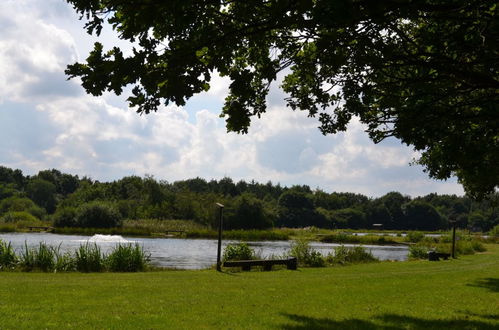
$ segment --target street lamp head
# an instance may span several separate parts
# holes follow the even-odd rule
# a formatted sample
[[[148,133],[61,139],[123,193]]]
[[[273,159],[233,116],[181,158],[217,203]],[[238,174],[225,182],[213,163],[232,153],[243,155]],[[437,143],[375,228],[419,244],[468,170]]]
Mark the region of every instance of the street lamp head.
[[[224,208],[224,205],[219,203],[215,203],[218,207],[223,208]]]

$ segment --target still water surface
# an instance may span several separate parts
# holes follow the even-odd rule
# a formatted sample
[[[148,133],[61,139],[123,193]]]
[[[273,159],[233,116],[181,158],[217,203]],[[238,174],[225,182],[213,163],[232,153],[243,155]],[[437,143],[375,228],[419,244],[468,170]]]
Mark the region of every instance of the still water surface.
[[[61,252],[68,251],[73,251],[81,245],[87,242],[98,244],[105,254],[118,244],[139,243],[151,256],[151,263],[156,266],[183,269],[198,269],[207,268],[216,263],[217,241],[212,239],[188,239],[166,238],[132,238],[115,235],[99,235],[89,236],[63,235],[47,233],[9,233],[0,235],[0,239],[6,242],[11,242],[16,252],[20,252],[26,244],[30,247],[35,247],[41,242],[56,247],[60,246]],[[281,256],[289,251],[292,241],[260,241],[247,243],[262,257],[275,256]],[[373,255],[381,260],[394,260],[403,261],[407,260],[408,250],[407,246],[386,246],[364,245],[366,249],[371,251]],[[333,248],[340,245],[331,243],[310,242],[313,248],[325,255],[331,252]],[[223,241],[222,249],[228,244],[238,241]],[[344,246],[354,246],[349,243]]]

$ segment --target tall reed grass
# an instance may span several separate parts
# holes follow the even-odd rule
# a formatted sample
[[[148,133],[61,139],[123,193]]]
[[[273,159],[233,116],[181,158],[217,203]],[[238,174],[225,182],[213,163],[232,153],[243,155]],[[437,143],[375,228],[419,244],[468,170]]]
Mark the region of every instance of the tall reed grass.
[[[18,259],[10,242],[8,243],[1,240],[0,241],[0,270],[9,269],[11,269],[15,267],[17,263]]]
[[[118,244],[112,251],[108,256],[106,261],[108,265],[110,271],[117,272],[131,272],[144,271],[149,263],[150,259],[150,255],[143,250],[138,243],[134,244]]]
[[[105,270],[105,258],[101,251],[100,247],[96,244],[91,244],[87,242],[86,244],[82,245],[76,250],[74,255],[75,265],[76,270],[82,272],[100,272]]]
[[[150,255],[146,252],[138,244],[118,245],[107,255],[103,254],[97,245],[88,243],[81,245],[76,251],[62,253],[60,249],[61,245],[54,247],[48,245],[42,242],[36,247],[29,247],[26,242],[23,248],[17,256],[10,243],[6,243],[0,240],[0,270],[11,269],[25,271],[60,272],[78,271],[83,272],[100,272],[104,271],[123,272],[131,272],[144,271],[149,267],[150,259]]]
[[[55,269],[55,253],[54,249],[50,246],[46,245],[44,242],[40,242],[37,248],[32,248],[28,247],[27,242],[25,242],[25,248],[21,252],[19,260],[19,264],[23,271],[29,271],[37,270],[44,271],[51,271]]]

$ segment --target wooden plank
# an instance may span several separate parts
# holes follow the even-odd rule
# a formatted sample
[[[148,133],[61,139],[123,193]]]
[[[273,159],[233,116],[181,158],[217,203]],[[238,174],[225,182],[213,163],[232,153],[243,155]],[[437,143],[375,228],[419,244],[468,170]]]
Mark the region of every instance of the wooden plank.
[[[47,230],[51,230],[55,229],[53,227],[45,226],[28,226],[27,228],[31,231],[36,230],[34,229],[49,231]]]

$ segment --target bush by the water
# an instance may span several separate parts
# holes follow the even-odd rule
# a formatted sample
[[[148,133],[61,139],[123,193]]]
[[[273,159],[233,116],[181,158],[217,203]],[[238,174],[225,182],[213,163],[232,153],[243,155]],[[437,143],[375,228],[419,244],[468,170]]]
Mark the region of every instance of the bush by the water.
[[[228,244],[224,250],[223,257],[223,261],[242,260],[250,260],[255,259],[255,251],[248,246],[247,243],[240,243],[238,244]]]
[[[452,243],[447,242],[445,238],[440,241],[430,240],[424,240],[417,244],[409,247],[409,258],[414,259],[428,259],[428,252],[432,250],[443,253],[452,253]],[[473,254],[477,252],[482,252],[487,251],[485,247],[479,240],[457,240],[455,247],[455,252],[456,256],[463,255],[468,255]]]
[[[374,262],[380,261],[372,255],[372,253],[361,246],[357,246],[349,248],[342,245],[334,248],[333,252],[325,256],[311,247],[308,241],[304,240],[299,240],[294,242],[288,256],[297,257],[299,265],[307,267],[320,267],[352,264]]]
[[[307,240],[296,240],[291,246],[291,248],[289,252],[289,256],[297,258],[298,263],[300,266],[317,267],[324,267],[326,264],[324,257],[317,251],[312,248]]]
[[[411,245],[413,246],[409,246],[409,258],[412,259],[424,259],[428,258],[428,251],[429,251],[428,247],[427,247],[423,245]]]
[[[329,264],[336,265],[341,265],[361,263],[375,262],[379,260],[373,256],[371,252],[366,250],[363,246],[355,246],[351,248],[346,247],[342,245],[334,248],[334,253],[327,256],[326,260]]]
[[[423,232],[417,231],[412,231],[408,232],[406,237],[406,241],[414,243],[417,243],[424,239],[425,236]]]
[[[30,222],[36,222],[40,221],[36,217],[29,213],[25,211],[15,211],[13,212],[8,212],[2,216],[0,220],[7,223],[12,223],[21,221]]]
[[[42,242],[36,247],[30,247],[26,244],[18,257],[10,245],[0,240],[0,270],[4,270],[9,269],[13,270],[17,269],[25,271],[62,272],[74,271],[89,272],[111,271],[116,272],[132,272],[143,271],[147,269],[150,261],[150,257],[148,253],[144,251],[142,247],[137,244],[118,245],[111,251],[109,255],[102,254],[99,247],[95,244],[88,244],[82,245],[73,253],[69,252],[61,253],[60,246],[56,247],[50,246]]]
[[[499,224],[497,225],[490,230],[488,234],[491,236],[499,238]]]
[[[0,231],[15,231],[26,228],[32,226],[46,226],[47,224],[40,220],[40,219],[25,211],[9,211],[0,217]],[[10,227],[13,230],[9,230]]]

